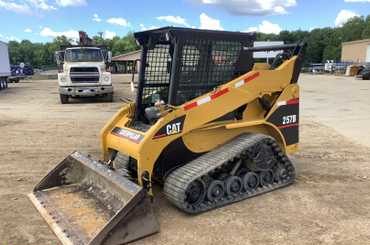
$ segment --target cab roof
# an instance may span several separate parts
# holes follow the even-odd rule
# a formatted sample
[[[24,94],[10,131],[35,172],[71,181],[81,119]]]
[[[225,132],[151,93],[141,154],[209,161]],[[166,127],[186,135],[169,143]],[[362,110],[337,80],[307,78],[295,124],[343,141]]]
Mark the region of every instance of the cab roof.
[[[155,29],[139,32],[134,33],[134,35],[137,40],[141,45],[145,44],[149,42],[176,42],[176,40],[189,40],[194,39],[209,40],[232,41],[237,41],[246,44],[250,44],[254,42],[256,38],[256,33],[237,32],[227,31],[206,30],[198,29],[187,28],[177,27],[162,27],[164,28]]]
[[[95,49],[99,50],[102,48],[96,47],[82,46],[78,46],[80,47],[68,47],[65,49]]]

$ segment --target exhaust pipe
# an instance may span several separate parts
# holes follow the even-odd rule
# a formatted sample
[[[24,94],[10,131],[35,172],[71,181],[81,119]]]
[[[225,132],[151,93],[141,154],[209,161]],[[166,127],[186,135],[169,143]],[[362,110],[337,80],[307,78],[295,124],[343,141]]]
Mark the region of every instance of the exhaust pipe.
[[[31,201],[61,242],[65,245],[117,245],[131,242],[159,231],[159,225],[154,215],[151,203],[145,189],[110,169],[105,165],[78,152],[74,152],[66,158],[44,177],[29,195]]]

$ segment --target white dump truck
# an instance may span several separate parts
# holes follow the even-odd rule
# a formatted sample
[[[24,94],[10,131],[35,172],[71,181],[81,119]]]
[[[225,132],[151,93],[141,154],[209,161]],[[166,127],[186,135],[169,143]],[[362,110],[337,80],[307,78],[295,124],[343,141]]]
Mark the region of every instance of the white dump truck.
[[[87,97],[97,97],[95,96],[105,97],[107,101],[113,101],[113,88],[111,78],[111,74],[108,70],[112,55],[110,51],[108,51],[106,46],[93,45],[91,41],[84,32],[80,32],[80,44],[72,46],[62,47],[61,51],[56,51],[56,60],[59,67],[58,79],[60,99],[62,104],[68,103],[69,98],[78,97],[82,98]]]
[[[11,75],[9,59],[8,46],[6,43],[0,41],[0,90],[2,90],[8,87],[8,80]]]

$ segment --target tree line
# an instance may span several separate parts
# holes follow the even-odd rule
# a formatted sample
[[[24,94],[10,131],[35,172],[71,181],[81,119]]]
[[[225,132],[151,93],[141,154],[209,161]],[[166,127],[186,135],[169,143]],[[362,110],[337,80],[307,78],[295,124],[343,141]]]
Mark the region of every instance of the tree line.
[[[351,19],[341,27],[331,28],[317,28],[310,31],[304,31],[300,30],[292,31],[282,31],[278,34],[269,34],[257,33],[257,40],[266,41],[266,40],[275,41],[284,41],[287,43],[294,43],[304,40],[307,44],[307,48],[305,58],[305,63],[319,63],[328,60],[334,60],[339,61],[341,57],[341,46],[343,42],[351,41],[370,38],[370,14],[366,17],[355,17]],[[11,63],[16,64],[22,62],[30,64],[36,68],[45,68],[55,66],[54,53],[62,45],[68,45],[72,41],[64,36],[55,38],[52,42],[44,43],[33,43],[27,40],[19,42],[15,41],[9,41],[9,48]],[[112,52],[114,56],[120,54],[139,49],[132,33],[128,33],[125,37],[115,37],[112,39],[104,39],[101,34],[93,37],[96,44],[102,44],[107,45]]]
[[[41,68],[46,69],[56,67],[54,56],[55,51],[59,50],[61,46],[71,45],[72,40],[64,36],[60,36],[55,38],[52,42],[42,43],[33,43],[28,40],[22,40],[21,42],[13,41],[8,42],[9,49],[10,59],[11,64],[18,64],[22,62],[27,64],[31,64],[35,68]],[[124,53],[140,49],[136,42],[132,33],[128,33],[125,37],[117,37],[117,36],[112,39],[104,39],[101,35],[97,35],[93,37],[94,42],[98,45],[105,45],[109,48],[107,49],[112,51],[113,56]]]
[[[331,60],[340,61],[341,57],[341,53],[342,43],[352,41],[370,38],[370,14],[366,17],[354,17],[347,22],[341,27],[332,28],[328,27],[324,28],[316,28],[310,31],[304,31],[300,30],[294,31],[281,31],[278,35],[257,33],[257,40],[284,41],[287,43],[295,43],[303,40],[307,43],[307,47],[305,55],[305,63],[319,63],[324,62],[327,60]]]

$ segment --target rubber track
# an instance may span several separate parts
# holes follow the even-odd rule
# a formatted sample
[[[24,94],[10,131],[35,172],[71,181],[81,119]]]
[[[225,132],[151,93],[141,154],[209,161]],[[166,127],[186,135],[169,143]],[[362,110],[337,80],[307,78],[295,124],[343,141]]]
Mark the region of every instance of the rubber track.
[[[130,157],[126,155],[122,154],[118,152],[113,162],[113,166],[120,175],[129,179],[132,179],[131,176],[129,168],[129,163]]]
[[[205,154],[185,165],[173,171],[165,180],[164,191],[165,196],[176,206],[187,213],[200,213],[235,202],[239,201],[258,195],[269,192],[288,185],[294,182],[295,174],[293,165],[277,144],[273,138],[262,134],[243,134],[222,146],[212,151]],[[264,186],[251,191],[244,191],[235,196],[228,196],[216,202],[205,201],[196,206],[186,203],[185,199],[186,199],[185,193],[189,184],[194,181],[207,175],[218,168],[222,168],[230,160],[241,155],[245,150],[262,141],[265,142],[275,143],[272,148],[280,162],[290,173],[290,179],[284,182],[279,181],[268,186]]]

